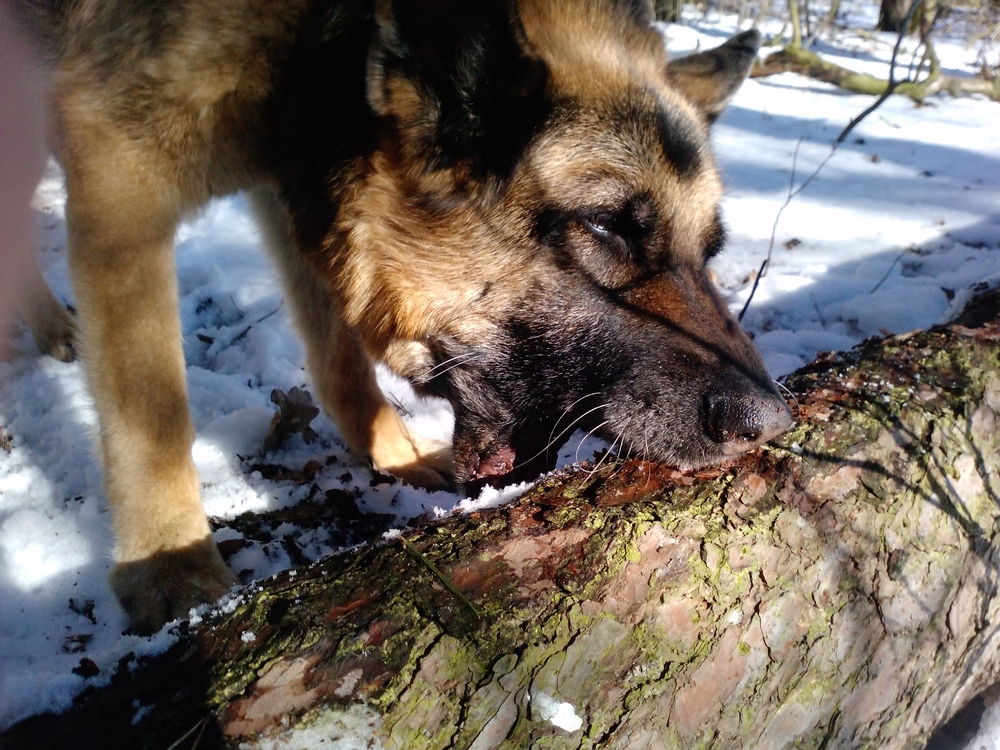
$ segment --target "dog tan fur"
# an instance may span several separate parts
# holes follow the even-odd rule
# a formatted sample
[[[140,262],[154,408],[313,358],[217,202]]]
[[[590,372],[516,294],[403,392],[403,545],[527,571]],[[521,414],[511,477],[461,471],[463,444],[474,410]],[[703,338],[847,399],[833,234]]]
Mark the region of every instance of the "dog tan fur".
[[[371,3],[342,0],[196,0],[135,4],[102,0],[26,0],[22,8],[50,49],[52,147],[65,171],[70,265],[78,311],[76,337],[100,416],[100,440],[117,543],[112,585],[136,628],[147,631],[228,590],[234,578],[211,542],[190,450],[194,432],[188,412],[172,242],[180,217],[215,196],[248,189],[287,288],[318,397],[354,450],[408,481],[433,488],[468,479],[496,444],[510,445],[523,457],[539,454],[536,433],[565,417],[684,467],[721,460],[785,430],[789,417],[752,348],[708,283],[703,264],[723,241],[717,213],[722,187],[707,146],[707,128],[745,76],[758,41],[753,34],[671,68],[645,3],[607,0],[376,0]],[[411,433],[375,385],[374,363],[381,361],[422,388],[451,399],[456,413],[455,451]],[[68,318],[46,291],[29,316],[41,349],[65,355],[72,332]]]

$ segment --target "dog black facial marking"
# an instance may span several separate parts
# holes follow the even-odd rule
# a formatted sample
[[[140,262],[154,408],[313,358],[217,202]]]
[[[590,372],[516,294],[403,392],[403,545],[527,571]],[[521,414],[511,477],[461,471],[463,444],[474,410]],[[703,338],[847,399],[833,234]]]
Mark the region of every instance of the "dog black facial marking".
[[[408,80],[425,102],[417,123],[434,122],[433,133],[421,144],[431,165],[440,170],[465,163],[478,176],[491,174],[506,178],[530,139],[538,132],[550,113],[550,102],[544,94],[548,73],[545,63],[527,53],[519,20],[512,3],[498,0],[471,3],[464,0],[412,0],[391,3],[393,30],[386,35],[384,65],[386,77],[397,76]]]
[[[705,166],[702,154],[704,140],[690,119],[681,113],[670,108],[661,108],[657,122],[659,138],[666,158],[676,169],[681,178],[691,178]]]
[[[540,211],[534,220],[533,235],[535,240],[540,244],[549,248],[558,249],[562,248],[565,242],[565,233],[567,225],[573,220],[573,215],[569,212],[556,207],[549,207]]]
[[[702,256],[705,263],[718,255],[724,248],[726,240],[726,229],[721,216],[721,212],[717,210],[713,220],[709,225],[703,236],[702,243]]]

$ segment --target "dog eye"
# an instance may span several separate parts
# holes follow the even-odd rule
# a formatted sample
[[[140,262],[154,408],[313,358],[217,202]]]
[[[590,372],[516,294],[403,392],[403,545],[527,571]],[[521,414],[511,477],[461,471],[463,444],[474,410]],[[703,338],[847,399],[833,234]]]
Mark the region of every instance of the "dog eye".
[[[615,229],[615,215],[611,213],[597,213],[583,218],[583,222],[586,228],[593,234],[602,239],[606,239],[617,233]]]
[[[618,214],[610,212],[598,212],[583,217],[581,221],[584,228],[605,248],[613,252],[619,259],[631,262],[635,260],[641,244],[641,237],[636,231],[634,224]]]

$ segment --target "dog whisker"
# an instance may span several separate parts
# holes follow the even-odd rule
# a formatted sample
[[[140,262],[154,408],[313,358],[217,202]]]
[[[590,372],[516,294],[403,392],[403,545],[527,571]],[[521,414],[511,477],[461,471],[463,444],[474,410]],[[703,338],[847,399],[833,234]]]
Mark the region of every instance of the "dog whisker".
[[[611,455],[615,454],[615,447],[622,435],[620,433],[611,444],[604,454],[587,474],[588,479],[592,477],[600,468],[603,464]],[[579,461],[579,451],[585,441],[595,432],[608,424],[607,420],[586,434],[579,444],[577,448],[576,460]]]
[[[464,364],[478,356],[478,352],[473,351],[460,354],[445,360],[428,369],[426,373],[422,376],[421,380],[426,383]]]
[[[555,432],[563,418],[568,415],[575,406],[588,398],[597,397],[601,395],[599,392],[592,392],[581,397],[565,408],[556,421],[547,439],[547,447],[551,445],[553,440],[559,437],[553,438]],[[574,420],[575,424],[578,420]]]
[[[800,405],[797,398],[793,392],[782,383],[776,380],[771,381],[780,389],[789,396],[789,398],[794,402],[797,411],[800,407]]]
[[[608,424],[610,420],[606,420],[596,426],[585,434],[580,440],[577,446],[574,456],[574,463],[580,463],[580,450],[587,439],[591,437],[596,432]],[[598,463],[598,467],[604,458],[603,456]],[[605,456],[608,454],[605,451]]]
[[[430,376],[437,370],[450,364],[457,361],[460,361],[471,358],[477,355],[477,352],[473,351],[467,351],[451,357],[440,362],[428,369],[425,375]]]
[[[625,451],[625,445],[626,441],[625,432],[621,431],[611,446],[611,453],[614,453],[616,458],[619,459],[616,467],[609,476],[609,479],[616,477],[621,473],[625,465],[623,460],[622,462],[622,455],[616,452],[614,447],[618,440],[621,439],[622,451]],[[631,442],[629,441],[629,447],[625,454],[629,456],[632,452]]]
[[[640,457],[640,461],[647,462],[648,460],[648,434],[647,429],[644,425],[643,434],[644,447]],[[644,493],[647,489],[651,480],[651,471],[647,471],[646,476],[646,481],[642,490]]]
[[[608,406],[607,401],[581,414],[568,424],[559,434],[552,438],[550,433],[550,438],[545,446],[529,458],[515,463],[515,468],[526,465],[544,454],[557,443],[558,440],[568,433],[578,424],[589,415]],[[609,422],[606,421],[594,429],[599,429]]]

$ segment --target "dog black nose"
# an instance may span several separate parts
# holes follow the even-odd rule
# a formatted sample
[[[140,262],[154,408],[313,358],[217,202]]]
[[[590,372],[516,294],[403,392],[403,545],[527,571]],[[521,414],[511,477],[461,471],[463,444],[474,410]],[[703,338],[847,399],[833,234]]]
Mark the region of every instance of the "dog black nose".
[[[737,449],[745,449],[767,441],[787,431],[793,424],[791,412],[780,395],[759,391],[735,395],[722,393],[710,394],[705,397],[704,428],[709,437],[716,443],[728,444]]]

